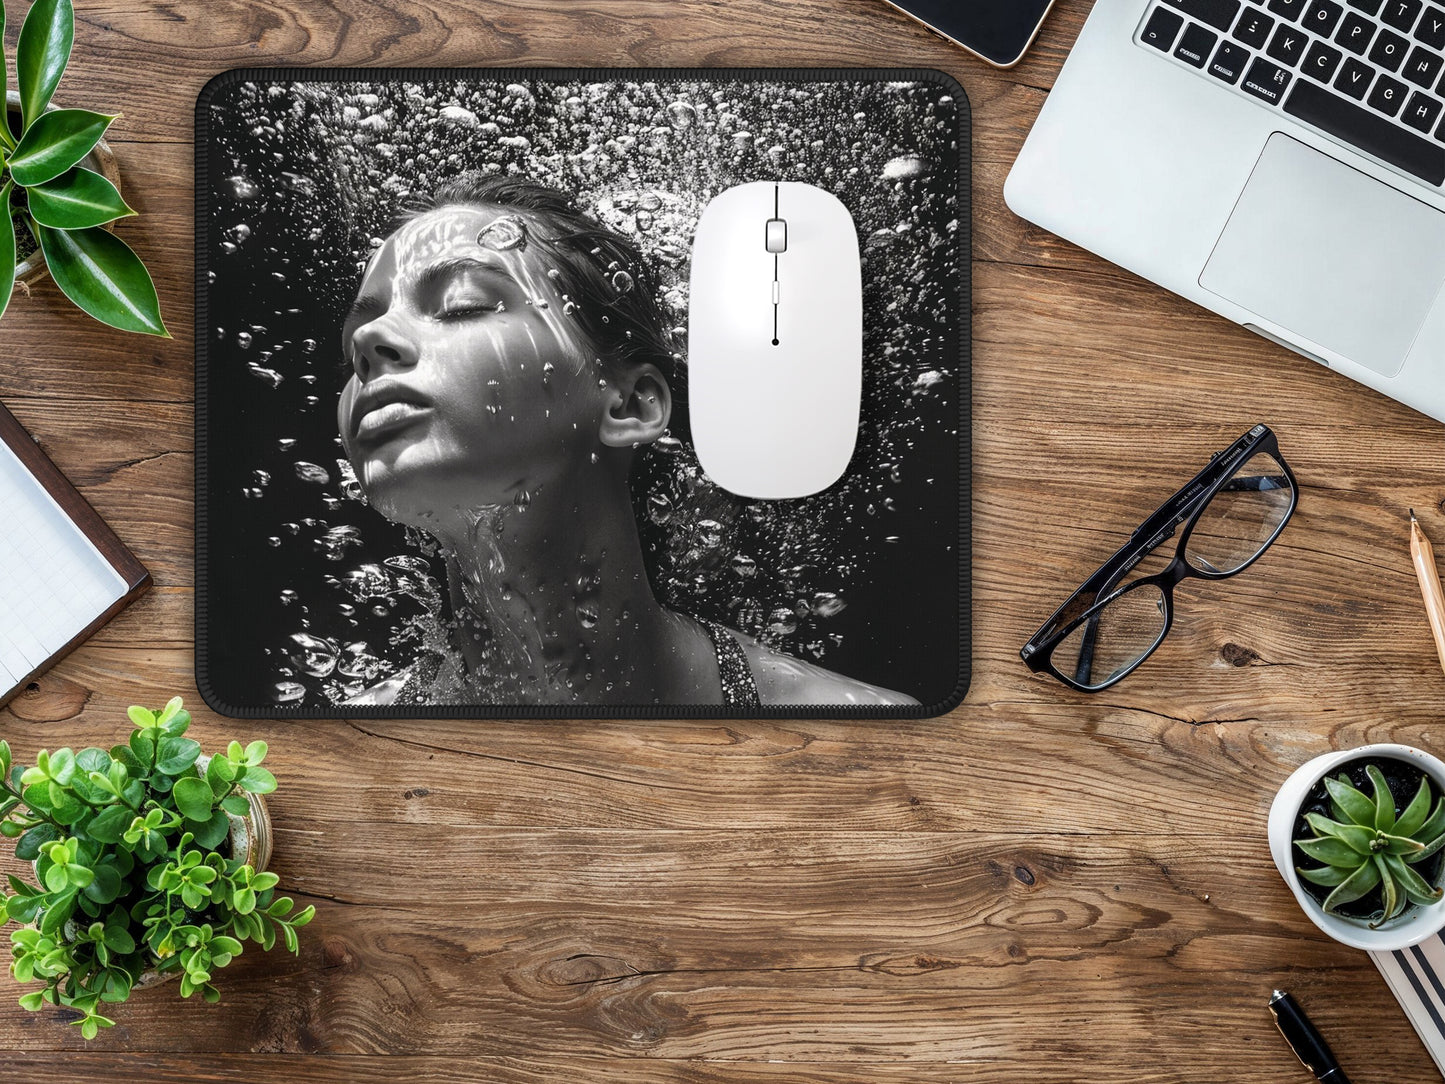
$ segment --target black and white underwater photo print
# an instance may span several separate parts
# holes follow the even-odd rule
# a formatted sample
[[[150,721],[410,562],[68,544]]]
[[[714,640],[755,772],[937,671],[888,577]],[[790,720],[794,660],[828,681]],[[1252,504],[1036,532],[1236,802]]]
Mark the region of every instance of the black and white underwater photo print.
[[[198,342],[198,669],[204,694],[221,711],[286,715],[489,714],[532,708],[558,714],[764,714],[785,707],[885,714],[951,706],[966,679],[966,604],[960,548],[961,392],[967,393],[967,205],[960,195],[960,104],[941,80],[672,78],[591,80],[469,72],[279,79],[256,71],[224,77],[203,97]],[[710,199],[735,185],[757,180],[810,182],[838,196],[855,218],[864,263],[864,392],[857,450],[842,480],[818,495],[790,501],[746,501],[711,483],[694,456],[688,428],[688,279],[692,232]]]

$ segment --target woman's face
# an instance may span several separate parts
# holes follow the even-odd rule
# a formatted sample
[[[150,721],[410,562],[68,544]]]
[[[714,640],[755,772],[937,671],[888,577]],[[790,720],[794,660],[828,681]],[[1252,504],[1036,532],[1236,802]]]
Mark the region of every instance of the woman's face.
[[[343,444],[369,502],[390,518],[426,529],[467,510],[508,502],[593,459],[606,400],[600,369],[566,311],[567,302],[549,272],[554,262],[525,214],[492,207],[448,206],[418,217],[393,234],[373,257],[343,329],[342,346],[354,369],[337,408]]]

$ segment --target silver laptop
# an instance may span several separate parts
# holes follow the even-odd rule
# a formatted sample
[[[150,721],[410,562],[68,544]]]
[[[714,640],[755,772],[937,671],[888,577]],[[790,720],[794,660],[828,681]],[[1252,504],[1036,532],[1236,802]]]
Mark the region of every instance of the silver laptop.
[[[1005,198],[1014,212],[1152,281],[1439,420],[1445,420],[1445,0],[1098,0],[1006,183]]]

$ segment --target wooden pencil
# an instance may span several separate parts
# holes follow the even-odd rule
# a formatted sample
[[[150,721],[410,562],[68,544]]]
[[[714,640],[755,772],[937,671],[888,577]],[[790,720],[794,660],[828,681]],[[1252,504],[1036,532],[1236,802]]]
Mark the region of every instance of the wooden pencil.
[[[1443,670],[1445,670],[1445,598],[1430,541],[1424,534],[1412,508],[1410,512],[1411,532],[1411,556],[1420,584],[1427,614]]]

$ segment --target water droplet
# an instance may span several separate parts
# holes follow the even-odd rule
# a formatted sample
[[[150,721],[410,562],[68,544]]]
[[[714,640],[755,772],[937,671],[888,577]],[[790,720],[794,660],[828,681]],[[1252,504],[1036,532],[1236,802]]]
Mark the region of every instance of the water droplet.
[[[599,622],[599,616],[595,607],[579,603],[575,610],[579,622],[584,629],[594,629]]]
[[[883,166],[882,177],[886,180],[893,180],[914,179],[927,176],[931,171],[931,167],[927,160],[917,155],[904,155],[892,159]]]
[[[304,482],[321,485],[329,484],[330,476],[325,468],[316,464],[304,461],[298,461],[295,465],[295,475]]]
[[[277,682],[272,689],[272,701],[278,704],[298,704],[305,699],[307,691],[304,685],[294,682]]]
[[[695,107],[684,101],[678,101],[671,103],[667,108],[668,118],[673,128],[680,131],[690,129],[697,123],[697,113]]]
[[[288,655],[294,665],[306,673],[314,677],[323,677],[329,675],[336,666],[339,647],[335,642],[309,633],[296,633],[291,636]]]
[[[519,250],[525,248],[528,240],[527,226],[523,219],[515,215],[503,215],[495,219],[479,232],[476,239],[478,244],[495,251]]]

